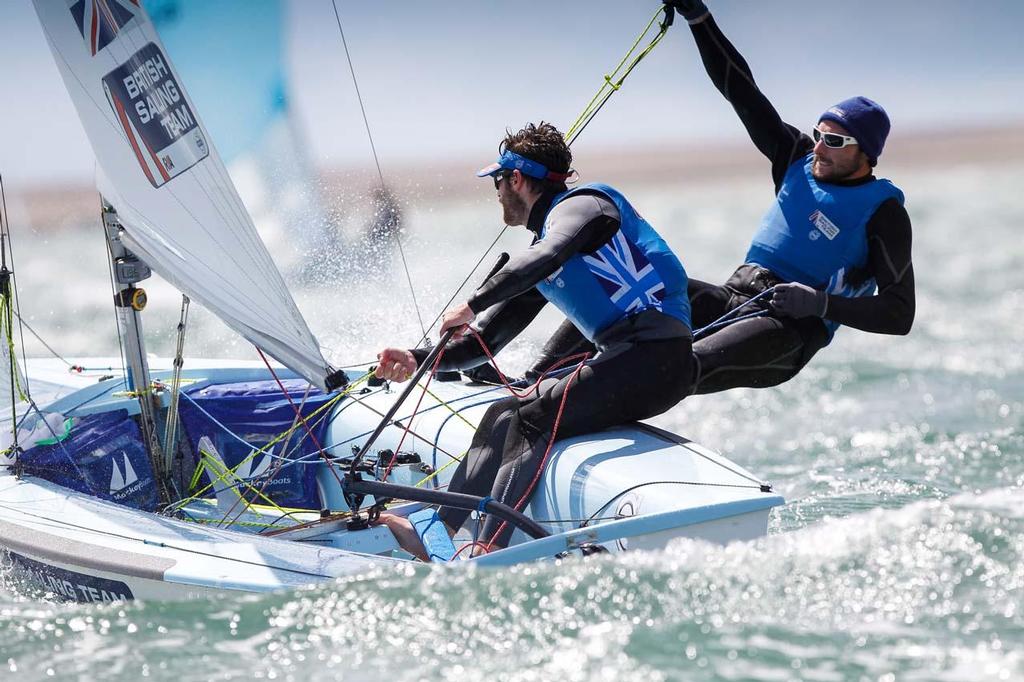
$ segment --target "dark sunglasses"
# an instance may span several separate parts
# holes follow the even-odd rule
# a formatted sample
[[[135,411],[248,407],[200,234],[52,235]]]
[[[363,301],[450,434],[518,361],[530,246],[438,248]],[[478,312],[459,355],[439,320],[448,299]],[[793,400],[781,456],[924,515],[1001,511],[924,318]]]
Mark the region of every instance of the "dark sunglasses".
[[[510,176],[515,171],[507,170],[499,172],[492,176],[494,184],[495,189],[498,190],[501,181],[506,178]]]
[[[822,131],[815,127],[812,132],[814,142],[823,141],[825,145],[830,148],[842,148],[850,145],[854,145],[858,144],[857,140],[853,137],[832,133]]]

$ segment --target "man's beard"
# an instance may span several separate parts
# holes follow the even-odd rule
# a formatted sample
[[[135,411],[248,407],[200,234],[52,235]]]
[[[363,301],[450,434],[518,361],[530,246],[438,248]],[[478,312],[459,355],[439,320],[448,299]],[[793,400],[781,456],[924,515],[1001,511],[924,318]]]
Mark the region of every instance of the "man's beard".
[[[819,166],[817,156],[812,166],[812,174],[816,180],[826,182],[833,182],[840,181],[847,178],[858,170],[860,166],[859,159],[855,158],[844,163],[833,163],[823,166]]]
[[[526,201],[512,192],[508,192],[504,197],[502,204],[503,212],[503,219],[506,224],[512,226],[525,225],[526,221]]]

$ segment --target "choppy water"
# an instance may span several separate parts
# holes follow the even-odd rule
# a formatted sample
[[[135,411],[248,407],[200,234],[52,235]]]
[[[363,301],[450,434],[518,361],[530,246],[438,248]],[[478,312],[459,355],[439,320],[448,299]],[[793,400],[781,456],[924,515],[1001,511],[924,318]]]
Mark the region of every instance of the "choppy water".
[[[683,541],[662,552],[475,573],[425,568],[360,577],[289,594],[224,598],[206,603],[87,606],[40,603],[0,591],[0,669],[25,679],[76,677],[92,679],[238,679],[779,680],[1024,680],[1024,252],[1020,235],[1024,212],[1019,193],[1024,167],[963,167],[934,172],[903,170],[892,174],[906,191],[915,233],[918,314],[912,335],[894,339],[847,330],[798,377],[781,388],[691,398],[655,422],[713,446],[772,482],[789,503],[774,513],[767,539],[723,548]],[[16,241],[23,312],[37,329],[57,338],[68,354],[114,353],[101,246],[92,246],[92,232]],[[413,343],[419,334],[402,275],[386,274],[393,261],[385,254],[378,265],[343,264],[312,284],[296,282],[297,298],[338,363],[367,360],[382,342]],[[737,182],[734,188],[624,187],[682,255],[691,276],[720,282],[739,261],[756,220],[771,196],[767,178]],[[431,318],[494,232],[497,210],[488,191],[477,201],[407,209],[408,247],[421,307]],[[210,317],[199,313],[189,347],[196,354],[246,355]],[[155,313],[147,320],[158,352],[168,352],[178,303],[152,286]],[[101,267],[63,286],[34,273],[43,264],[79,262],[93,248]],[[557,319],[549,315],[502,356],[508,368],[522,368]],[[507,249],[526,243],[522,234],[504,237]],[[81,293],[92,282],[99,293]],[[357,268],[367,281],[354,283]]]

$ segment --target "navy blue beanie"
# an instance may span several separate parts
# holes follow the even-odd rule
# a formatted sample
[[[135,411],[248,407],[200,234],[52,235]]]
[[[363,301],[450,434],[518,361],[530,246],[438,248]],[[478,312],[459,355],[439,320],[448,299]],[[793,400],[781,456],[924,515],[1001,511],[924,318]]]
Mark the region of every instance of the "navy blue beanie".
[[[832,121],[842,126],[856,139],[862,151],[867,155],[872,166],[876,163],[883,149],[890,127],[890,121],[884,109],[877,103],[863,96],[859,96],[844,100],[830,108],[820,116],[819,121]]]

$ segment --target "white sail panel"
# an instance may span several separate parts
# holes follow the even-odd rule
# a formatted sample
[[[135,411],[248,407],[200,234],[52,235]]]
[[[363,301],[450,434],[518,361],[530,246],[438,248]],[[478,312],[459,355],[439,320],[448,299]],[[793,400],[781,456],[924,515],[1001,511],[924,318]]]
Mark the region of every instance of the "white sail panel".
[[[152,25],[137,0],[33,0],[58,67],[97,157],[99,190],[116,209],[126,232],[126,244],[158,273],[264,351],[322,388],[331,370],[257,232]]]

